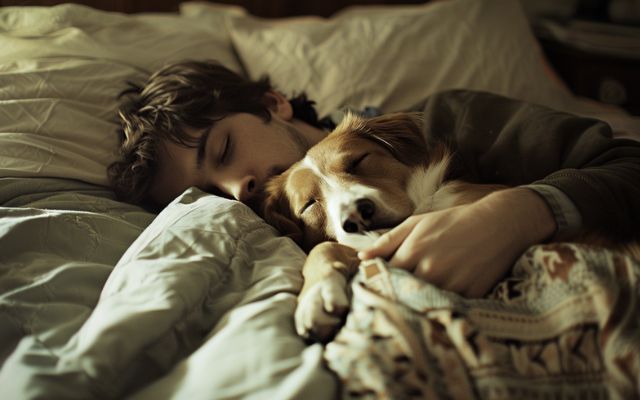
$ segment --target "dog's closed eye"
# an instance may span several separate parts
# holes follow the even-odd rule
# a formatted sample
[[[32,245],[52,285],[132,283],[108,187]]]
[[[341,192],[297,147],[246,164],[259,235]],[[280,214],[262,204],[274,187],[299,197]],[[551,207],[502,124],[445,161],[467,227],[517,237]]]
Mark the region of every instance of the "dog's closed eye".
[[[364,154],[356,158],[349,163],[346,172],[350,174],[355,174],[357,169],[360,164],[369,154],[370,153],[364,153]]]
[[[301,215],[312,206],[316,203],[316,199],[314,198],[312,198],[308,200],[299,211],[299,215]]]

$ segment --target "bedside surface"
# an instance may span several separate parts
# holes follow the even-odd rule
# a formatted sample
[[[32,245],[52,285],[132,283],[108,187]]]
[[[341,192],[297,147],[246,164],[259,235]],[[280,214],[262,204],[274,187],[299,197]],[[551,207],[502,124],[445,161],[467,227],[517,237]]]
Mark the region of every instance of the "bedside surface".
[[[548,22],[536,28],[536,34],[550,63],[574,94],[594,99],[606,103],[621,106],[633,115],[640,115],[640,29],[617,25],[585,23],[565,26],[552,22]]]

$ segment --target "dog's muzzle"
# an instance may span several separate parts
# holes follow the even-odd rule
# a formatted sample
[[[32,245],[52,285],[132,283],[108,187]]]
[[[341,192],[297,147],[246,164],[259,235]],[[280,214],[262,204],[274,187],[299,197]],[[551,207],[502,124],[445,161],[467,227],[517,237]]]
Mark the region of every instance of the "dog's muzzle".
[[[359,233],[367,231],[375,214],[376,208],[374,202],[367,198],[360,198],[342,208],[341,213],[342,229],[348,233]]]

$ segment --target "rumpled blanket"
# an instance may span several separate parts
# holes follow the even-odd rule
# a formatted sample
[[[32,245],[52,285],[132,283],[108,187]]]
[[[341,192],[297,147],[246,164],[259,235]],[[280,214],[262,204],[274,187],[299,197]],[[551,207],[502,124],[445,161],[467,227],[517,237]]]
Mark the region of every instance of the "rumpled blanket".
[[[325,350],[326,364],[341,378],[343,398],[409,399],[413,398],[470,399],[624,399],[640,397],[640,308],[638,303],[640,264],[636,260],[608,250],[572,244],[558,243],[531,247],[517,262],[510,276],[498,285],[488,297],[483,299],[466,299],[450,292],[443,291],[403,270],[389,268],[380,260],[362,265],[352,284],[353,296],[352,309],[343,328]]]

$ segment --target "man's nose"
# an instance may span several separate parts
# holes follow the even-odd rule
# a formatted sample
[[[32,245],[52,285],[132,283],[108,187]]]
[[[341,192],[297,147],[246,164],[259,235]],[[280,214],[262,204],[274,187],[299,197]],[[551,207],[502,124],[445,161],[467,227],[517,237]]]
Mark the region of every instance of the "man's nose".
[[[258,189],[257,186],[257,180],[255,176],[251,175],[247,175],[240,179],[234,186],[232,190],[232,194],[235,199],[241,202],[245,203],[251,199],[256,193]]]

